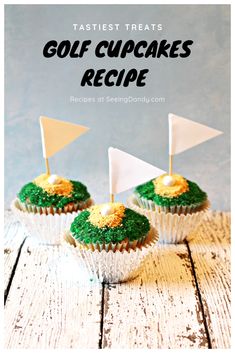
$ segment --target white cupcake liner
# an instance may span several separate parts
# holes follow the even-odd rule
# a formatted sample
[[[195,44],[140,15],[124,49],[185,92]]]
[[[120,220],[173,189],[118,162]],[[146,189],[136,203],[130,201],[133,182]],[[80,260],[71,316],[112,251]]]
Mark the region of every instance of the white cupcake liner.
[[[186,206],[179,205],[169,206],[160,206],[151,200],[146,199],[138,196],[139,195],[134,194],[133,196],[135,199],[136,203],[139,207],[147,209],[152,211],[161,212],[167,213],[168,212],[172,214],[184,214],[186,215],[190,213],[194,213],[201,210],[202,209],[204,209],[205,204],[209,203],[206,201],[203,203],[197,203],[192,205]]]
[[[147,217],[159,236],[159,243],[167,243],[169,244],[176,243],[174,244],[183,242],[186,238],[193,230],[199,226],[209,208],[209,201],[206,203],[204,203],[204,207],[199,211],[192,213],[187,214],[179,213],[181,214],[166,212],[161,212],[156,210],[152,210],[140,207],[139,200],[136,199],[134,194],[127,199],[127,203],[128,207],[137,212]]]
[[[75,218],[81,211],[63,213],[59,214],[58,213],[52,214],[43,214],[24,211],[22,210],[20,205],[18,199],[14,199],[11,204],[11,209],[16,217],[22,224],[30,235],[36,237],[41,243],[46,244],[52,244],[56,245],[60,244],[60,237],[64,230],[69,228],[71,224]]]
[[[123,249],[122,251],[118,250],[115,251],[111,250],[108,251],[104,250],[99,251],[99,250],[84,249],[73,245],[73,241],[69,231],[65,232],[61,239],[61,243],[67,255],[73,257],[82,268],[86,271],[88,278],[97,280],[101,282],[110,283],[120,283],[137,277],[140,272],[141,266],[144,259],[152,250],[154,245],[157,241],[157,235],[153,229],[151,229],[144,243],[140,246],[133,249],[131,248],[128,250]]]

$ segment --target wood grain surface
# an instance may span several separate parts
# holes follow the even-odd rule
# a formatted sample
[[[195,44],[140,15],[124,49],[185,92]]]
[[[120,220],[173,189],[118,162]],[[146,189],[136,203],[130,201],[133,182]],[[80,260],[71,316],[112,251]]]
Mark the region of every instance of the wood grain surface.
[[[194,234],[189,242],[189,246],[195,270],[198,285],[203,304],[205,317],[210,337],[210,343],[212,348],[230,348],[231,324],[231,291],[230,268],[230,214],[226,213],[218,213],[214,217],[212,212],[211,214]]]
[[[175,245],[157,245],[152,254],[147,257],[142,267],[141,275],[132,281],[120,284],[100,284],[85,277],[75,261],[68,257],[60,246],[39,245],[32,237],[27,237],[18,222],[7,211],[5,226],[5,245],[4,249],[6,302],[5,309],[5,348],[134,348],[229,348],[231,331],[230,284],[230,213],[211,212],[203,224],[191,235],[185,244]]]
[[[65,264],[68,260],[59,246],[40,246],[31,249],[26,240],[22,250],[16,273],[7,298],[5,314],[5,348],[73,348],[77,347],[82,348],[97,348],[99,340],[100,326],[101,288],[100,284],[79,280],[75,273],[71,272],[77,270],[77,268],[71,268],[70,264]]]
[[[208,347],[202,314],[194,280],[191,270],[191,265],[186,246],[184,245],[159,245],[145,263],[141,276],[134,281],[112,286],[106,286],[105,291],[105,304],[103,335],[103,348],[195,348]]]
[[[14,217],[11,211],[5,211],[4,228],[4,291],[5,297],[7,294],[9,284],[10,285],[12,278],[11,278],[14,274],[14,268],[17,264],[17,259],[19,256],[21,247],[27,235],[22,228],[20,224]]]

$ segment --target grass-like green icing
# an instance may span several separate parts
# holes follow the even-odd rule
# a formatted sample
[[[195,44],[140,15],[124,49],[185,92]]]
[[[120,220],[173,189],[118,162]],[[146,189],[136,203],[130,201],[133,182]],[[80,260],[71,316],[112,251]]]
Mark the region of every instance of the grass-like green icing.
[[[81,183],[77,181],[69,180],[73,185],[73,189],[71,197],[62,196],[54,194],[54,195],[49,194],[40,187],[35,184],[31,182],[22,187],[18,195],[21,202],[30,204],[41,207],[48,207],[52,206],[58,208],[62,208],[70,203],[77,203],[83,201],[85,201],[91,197],[87,190],[86,186]]]
[[[104,244],[113,243],[118,243],[127,238],[131,241],[137,240],[148,233],[150,229],[150,225],[148,219],[144,216],[137,213],[130,209],[126,208],[122,222],[119,226],[112,228],[106,227],[100,228],[92,224],[88,219],[90,214],[89,210],[82,211],[75,219],[71,225],[70,230],[74,238],[81,242],[83,242],[87,244],[91,243],[95,244],[96,243]]]
[[[178,205],[181,206],[187,206],[195,204],[200,204],[207,200],[207,194],[199,188],[199,186],[194,182],[187,180],[189,187],[189,191],[186,192],[176,197],[163,197],[155,193],[154,186],[152,180],[144,184],[140,185],[135,188],[135,192],[138,196],[152,201],[159,206],[169,207]]]

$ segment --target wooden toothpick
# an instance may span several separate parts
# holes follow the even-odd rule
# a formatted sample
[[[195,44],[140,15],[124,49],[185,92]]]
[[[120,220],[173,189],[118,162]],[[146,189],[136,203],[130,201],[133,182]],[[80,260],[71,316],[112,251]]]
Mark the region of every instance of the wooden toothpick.
[[[173,159],[173,155],[169,155],[169,175],[171,176],[172,175],[172,171]]]
[[[111,193],[110,196],[110,202],[113,203],[114,201],[114,194]]]
[[[50,174],[50,170],[48,158],[45,158],[46,172],[49,176]]]

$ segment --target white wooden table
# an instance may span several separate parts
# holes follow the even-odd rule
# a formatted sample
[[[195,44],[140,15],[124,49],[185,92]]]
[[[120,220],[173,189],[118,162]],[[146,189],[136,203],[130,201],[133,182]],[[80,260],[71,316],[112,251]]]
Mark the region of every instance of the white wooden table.
[[[5,223],[5,348],[180,348],[230,348],[230,213],[211,212],[201,227],[182,245],[158,245],[155,251],[145,262],[141,275],[133,281],[116,285],[99,284],[84,278],[77,267],[64,254],[60,246],[47,246],[39,244],[25,233],[10,211],[6,211]]]

